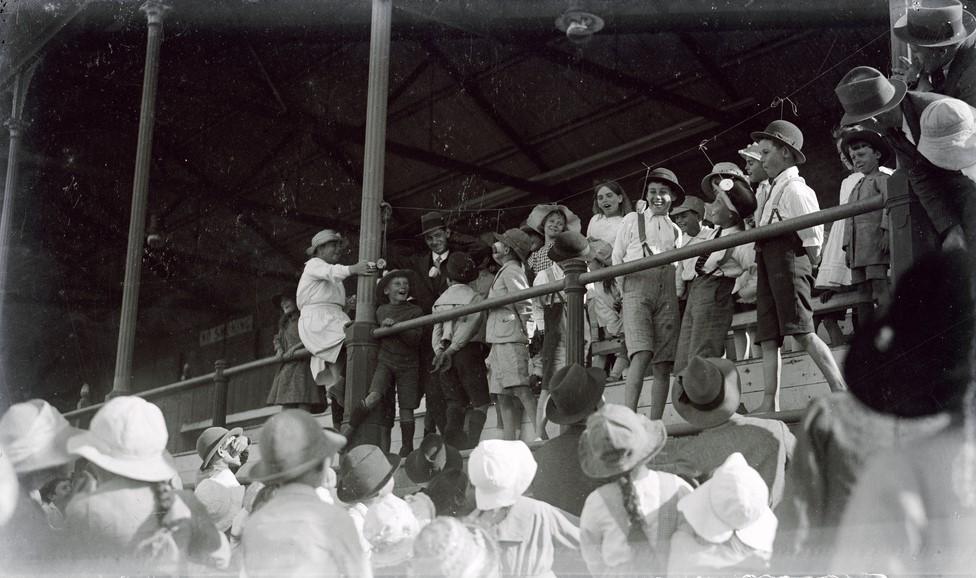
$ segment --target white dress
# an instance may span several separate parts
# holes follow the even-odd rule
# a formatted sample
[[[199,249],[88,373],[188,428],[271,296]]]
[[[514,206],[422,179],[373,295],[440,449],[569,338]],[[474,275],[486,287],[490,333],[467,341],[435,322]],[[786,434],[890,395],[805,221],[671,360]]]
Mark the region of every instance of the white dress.
[[[832,225],[824,248],[820,267],[816,278],[815,287],[820,288],[833,288],[851,285],[851,270],[846,266],[845,252],[843,248],[844,232],[844,220],[835,220]],[[842,180],[839,195],[838,205],[847,204],[854,188],[864,175],[859,172],[854,172]]]
[[[617,232],[623,220],[623,215],[608,217],[602,214],[594,214],[588,225],[586,234],[587,238],[603,240],[612,246],[614,244]]]
[[[330,366],[336,362],[345,336],[345,326],[351,320],[344,310],[346,295],[342,281],[351,275],[346,265],[332,265],[317,257],[307,261],[298,285],[296,297],[297,305],[300,311],[299,326],[299,334],[303,344],[313,355],[310,362],[312,373],[319,385],[331,386]]]

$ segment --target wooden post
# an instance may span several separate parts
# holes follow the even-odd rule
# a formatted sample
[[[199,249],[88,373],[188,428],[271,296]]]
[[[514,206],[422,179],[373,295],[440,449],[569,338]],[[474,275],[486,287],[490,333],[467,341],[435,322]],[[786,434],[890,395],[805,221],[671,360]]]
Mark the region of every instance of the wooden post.
[[[373,0],[370,45],[370,53],[360,230],[359,255],[360,260],[376,261],[380,257],[381,233],[381,221],[380,206],[383,196],[391,24],[392,20],[392,0]],[[376,279],[370,275],[362,275],[358,277],[356,316],[355,321],[348,327],[346,335],[347,354],[345,406],[350,408],[364,398],[372,378],[377,349],[376,341],[371,335],[376,323]],[[349,445],[372,444],[388,449],[388,442],[384,443],[382,419],[382,408],[378,407],[366,422],[359,427]],[[346,411],[346,420],[352,412]]]
[[[214,394],[212,426],[226,427],[228,387],[229,378],[223,374],[227,367],[226,361],[222,359],[217,359],[214,364]]]
[[[570,259],[559,264],[566,276],[567,318],[566,330],[567,344],[567,364],[584,364],[584,296],[586,288],[579,278],[581,274],[587,271],[587,266],[585,261],[581,259]]]
[[[148,0],[140,9],[147,14],[148,30],[144,75],[130,217],[123,296],[113,387],[108,397],[128,394],[131,390],[132,360],[135,342],[142,260],[144,249],[145,217],[148,193],[148,179],[151,160],[151,149],[155,115],[155,107],[160,45],[162,40],[162,19],[169,6],[158,0]]]

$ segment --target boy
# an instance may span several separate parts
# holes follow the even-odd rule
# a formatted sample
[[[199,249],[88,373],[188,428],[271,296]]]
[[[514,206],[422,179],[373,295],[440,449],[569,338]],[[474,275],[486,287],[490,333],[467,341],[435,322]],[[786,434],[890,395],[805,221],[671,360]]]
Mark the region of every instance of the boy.
[[[884,309],[888,302],[889,232],[888,215],[886,211],[875,211],[847,219],[844,224],[843,248],[846,254],[846,263],[851,271],[851,282],[855,287],[865,286],[870,290],[873,303]],[[892,151],[877,132],[866,129],[859,129],[847,132],[844,137],[843,149],[854,168],[864,176],[855,186],[848,202],[852,203],[877,196],[887,197],[887,175],[880,170],[880,165],[890,158]],[[862,325],[870,319],[874,308],[872,303],[858,305],[858,326]]]
[[[675,268],[670,264],[628,275],[623,278],[622,300],[625,342],[630,359],[630,367],[625,387],[625,405],[636,412],[642,390],[645,371],[650,364],[653,372],[652,396],[649,417],[653,420],[661,420],[668,394],[679,325],[677,296],[675,290]],[[615,265],[671,250],[682,243],[682,232],[667,215],[672,204],[683,205],[685,193],[673,171],[659,167],[648,173],[645,198],[637,203],[637,211],[625,216],[616,237],[612,258]]]
[[[537,411],[537,404],[529,386],[528,366],[529,356],[526,323],[530,317],[531,300],[525,299],[514,304],[493,308],[488,311],[486,327],[486,342],[491,347],[487,361],[489,368],[489,391],[497,395],[502,414],[504,439],[515,440],[517,428],[521,422],[523,441],[532,441],[536,439],[534,421]],[[499,297],[527,289],[528,285],[523,264],[529,253],[532,239],[521,229],[509,229],[503,234],[495,234],[496,241],[492,247],[494,260],[501,266],[490,288],[488,298]],[[524,412],[520,412],[515,398],[520,400]]]
[[[400,409],[400,425],[402,441],[400,456],[404,457],[413,451],[413,440],[415,432],[414,410],[419,406],[420,397],[419,382],[419,344],[423,329],[417,328],[379,339],[379,350],[375,372],[366,398],[353,408],[348,427],[343,425],[343,435],[349,436],[365,419],[369,412],[381,402],[385,393],[394,385]],[[397,269],[389,272],[380,280],[377,289],[378,293],[385,295],[389,302],[378,306],[376,316],[382,327],[389,327],[397,323],[422,316],[424,311],[420,307],[409,302],[412,271],[404,269]]]

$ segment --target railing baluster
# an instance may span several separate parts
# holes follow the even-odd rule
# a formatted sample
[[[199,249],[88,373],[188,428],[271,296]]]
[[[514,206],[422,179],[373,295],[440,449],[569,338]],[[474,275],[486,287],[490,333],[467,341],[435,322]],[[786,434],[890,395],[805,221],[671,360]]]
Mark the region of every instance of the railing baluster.
[[[214,390],[213,417],[212,422],[212,426],[226,427],[227,405],[228,386],[229,378],[224,374],[227,367],[226,361],[222,359],[217,359],[214,364],[214,378],[213,376]]]

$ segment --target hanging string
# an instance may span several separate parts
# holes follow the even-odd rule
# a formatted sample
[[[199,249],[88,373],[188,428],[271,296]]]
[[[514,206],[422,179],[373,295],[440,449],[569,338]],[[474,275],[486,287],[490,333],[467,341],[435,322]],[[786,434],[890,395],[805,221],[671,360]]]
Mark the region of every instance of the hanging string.
[[[707,152],[707,148],[708,138],[700,142],[698,146],[699,150],[703,155],[706,159],[710,167],[714,166],[715,164],[710,158]]]
[[[788,96],[786,97],[777,97],[770,103],[770,108],[780,107],[780,120],[784,119],[783,118],[783,111],[784,103],[789,102],[794,116],[798,117],[799,116],[797,104]]]

